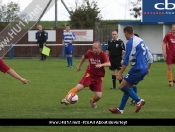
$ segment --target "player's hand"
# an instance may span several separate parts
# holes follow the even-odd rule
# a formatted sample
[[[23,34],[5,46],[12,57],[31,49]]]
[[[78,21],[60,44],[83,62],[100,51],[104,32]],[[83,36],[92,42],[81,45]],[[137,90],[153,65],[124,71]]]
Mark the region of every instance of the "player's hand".
[[[147,74],[151,73],[150,72],[150,70],[148,68]]]
[[[122,79],[122,75],[119,71],[116,76],[117,80],[121,80]]]
[[[29,81],[30,83],[30,81],[24,78],[22,78],[19,80],[25,84],[27,84]]]
[[[123,63],[123,58],[120,63],[121,63],[122,66]]]
[[[73,40],[71,40],[70,39],[69,44],[72,44]]]
[[[46,46],[46,43],[44,43],[44,46]]]
[[[79,72],[81,69],[82,68],[78,66],[76,72]]]
[[[104,66],[102,64],[98,64],[94,66],[97,68],[100,68]]]
[[[164,58],[166,59],[167,55],[166,53],[163,53]]]

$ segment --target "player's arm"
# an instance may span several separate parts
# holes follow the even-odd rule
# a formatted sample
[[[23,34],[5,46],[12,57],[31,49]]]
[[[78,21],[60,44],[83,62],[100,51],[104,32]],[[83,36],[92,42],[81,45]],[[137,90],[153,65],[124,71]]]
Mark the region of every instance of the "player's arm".
[[[111,64],[110,62],[104,62],[106,63],[98,64],[97,63],[96,68],[104,67],[108,67],[112,65]]]
[[[65,45],[64,40],[64,32],[62,35],[62,45],[64,46]]]
[[[47,38],[46,37],[46,33],[47,32],[43,31],[43,35],[44,47],[46,44]]]
[[[7,73],[12,76],[23,82],[25,84],[29,81],[21,77],[11,68],[1,59],[0,60],[0,71],[6,73]]]
[[[30,83],[30,81],[24,78],[23,78],[17,74],[14,70],[10,68],[7,72],[8,74],[15,78],[19,80],[25,84],[27,84],[29,81]]]
[[[148,51],[148,59],[147,57],[148,63],[148,75],[150,73],[150,69],[153,62],[153,57],[150,51]]]
[[[98,68],[103,67],[107,67],[111,66],[111,63],[110,63],[108,55],[105,53],[104,52],[103,61],[101,61],[105,63],[95,65],[97,69]]]
[[[162,50],[164,58],[166,58],[167,54],[166,56],[166,50],[165,49],[166,43],[164,42],[162,42]]]
[[[84,56],[85,55],[83,55],[77,67],[77,72],[81,70],[81,67],[84,62],[86,59]]]
[[[69,44],[72,44],[76,38],[75,34],[72,32],[72,40],[69,41]]]
[[[122,75],[128,65],[129,61],[129,59],[132,49],[132,43],[128,43],[126,46],[126,51],[125,56],[121,69],[118,73],[117,75],[117,79],[120,80],[122,79]]]
[[[39,38],[38,31],[36,35],[37,35],[37,42],[36,43],[38,48],[39,44],[39,41],[38,36]]]
[[[168,34],[166,34],[163,40],[162,45],[162,50],[164,58],[168,57],[167,56],[165,47],[169,37],[168,38]]]

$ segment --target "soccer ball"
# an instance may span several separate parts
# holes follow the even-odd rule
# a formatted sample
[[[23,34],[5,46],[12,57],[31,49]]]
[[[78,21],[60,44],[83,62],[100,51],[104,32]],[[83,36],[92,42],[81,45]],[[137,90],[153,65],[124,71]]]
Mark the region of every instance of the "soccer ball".
[[[74,104],[78,102],[78,95],[74,93],[70,93],[67,97],[67,101],[72,104]]]

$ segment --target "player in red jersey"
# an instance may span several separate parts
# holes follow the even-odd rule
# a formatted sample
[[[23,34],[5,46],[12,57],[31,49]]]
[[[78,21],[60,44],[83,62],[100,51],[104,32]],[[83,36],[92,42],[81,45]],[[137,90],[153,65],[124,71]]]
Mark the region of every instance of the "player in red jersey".
[[[164,38],[163,40],[162,47],[163,55],[166,60],[166,65],[167,63],[168,69],[167,74],[169,83],[169,87],[172,87],[173,85],[173,81],[175,84],[175,77],[173,80],[172,69],[172,64],[175,64],[175,24],[172,24],[172,27],[171,32],[167,33]],[[166,44],[166,49],[165,47]]]
[[[81,67],[86,58],[87,59],[89,60],[89,63],[86,69],[86,71],[84,75],[77,85],[77,86],[71,89],[68,93],[65,98],[61,100],[61,104],[63,104],[68,105],[69,103],[66,99],[67,95],[71,93],[76,93],[80,91],[86,87],[89,87],[94,93],[94,95],[92,99],[90,99],[90,103],[93,108],[97,108],[96,102],[101,98],[102,94],[102,79],[105,75],[105,68],[103,67],[108,67],[110,66],[110,62],[108,57],[106,53],[101,50],[101,43],[98,41],[97,41],[93,43],[92,50],[88,50],[83,56],[81,59],[79,64],[77,68],[77,72],[81,70]]]
[[[0,60],[0,71],[4,73],[7,73],[13,77],[19,80],[25,84],[29,82],[30,81],[26,79],[21,77],[22,76],[20,76],[11,68],[1,59]]]

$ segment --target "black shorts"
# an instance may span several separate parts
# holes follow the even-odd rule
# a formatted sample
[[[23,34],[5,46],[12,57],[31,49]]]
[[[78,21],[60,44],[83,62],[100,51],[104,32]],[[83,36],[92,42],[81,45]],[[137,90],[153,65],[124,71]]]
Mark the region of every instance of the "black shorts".
[[[43,48],[44,42],[40,42],[39,44],[39,48]]]
[[[110,58],[111,67],[110,65],[109,69],[112,70],[120,70],[122,66],[121,63],[122,57],[119,57],[115,58]]]

